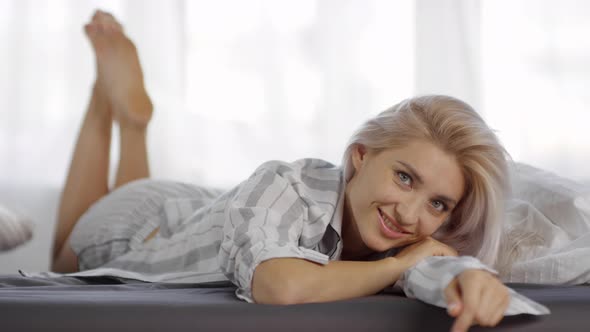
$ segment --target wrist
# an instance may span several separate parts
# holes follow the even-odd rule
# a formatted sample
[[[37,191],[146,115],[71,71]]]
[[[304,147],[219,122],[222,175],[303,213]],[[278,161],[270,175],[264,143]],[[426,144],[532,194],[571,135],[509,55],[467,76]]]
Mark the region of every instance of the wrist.
[[[393,256],[392,257],[388,257],[384,259],[385,263],[387,264],[388,270],[388,275],[391,276],[390,284],[394,284],[398,280],[400,279],[403,274],[409,267],[408,263],[402,258],[401,259]]]

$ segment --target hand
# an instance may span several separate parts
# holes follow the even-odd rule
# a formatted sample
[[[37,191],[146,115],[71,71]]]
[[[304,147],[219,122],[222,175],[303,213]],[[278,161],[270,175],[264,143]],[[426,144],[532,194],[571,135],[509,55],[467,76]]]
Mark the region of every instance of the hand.
[[[507,287],[492,274],[484,270],[477,270],[473,269],[464,271],[452,280],[445,290],[445,294],[448,305],[448,312],[453,317],[458,317],[455,322],[451,330],[453,332],[460,332],[467,331],[470,326],[477,324],[484,326],[495,326],[500,322],[510,301],[510,295]]]
[[[432,256],[457,256],[458,254],[456,250],[430,237],[426,238],[406,247],[395,256],[399,261],[404,262],[407,269],[415,265],[424,258]]]

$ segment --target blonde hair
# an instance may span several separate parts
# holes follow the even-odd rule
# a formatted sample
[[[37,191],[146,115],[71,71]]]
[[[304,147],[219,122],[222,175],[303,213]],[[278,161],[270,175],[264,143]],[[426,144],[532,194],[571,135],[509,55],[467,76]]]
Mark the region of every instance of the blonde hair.
[[[345,151],[342,162],[345,180],[349,181],[355,173],[351,158],[354,147],[360,144],[376,152],[389,148],[400,147],[414,140],[421,140],[433,143],[441,149],[455,157],[462,170],[465,181],[465,191],[462,198],[449,217],[432,236],[436,239],[456,249],[460,255],[470,255],[476,257],[489,266],[495,266],[500,243],[504,216],[504,201],[509,193],[508,155],[495,134],[473,108],[463,101],[449,96],[439,95],[426,95],[405,100],[382,112],[362,125],[352,136]]]

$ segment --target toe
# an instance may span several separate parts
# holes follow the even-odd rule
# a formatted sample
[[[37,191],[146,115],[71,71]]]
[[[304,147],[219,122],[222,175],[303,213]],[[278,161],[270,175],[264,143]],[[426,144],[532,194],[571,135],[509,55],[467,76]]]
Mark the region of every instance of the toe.
[[[115,20],[113,15],[107,12],[101,11],[97,11],[95,15],[95,17],[97,20],[102,22]]]
[[[108,19],[110,18],[108,17],[112,17],[112,15],[108,13],[101,10],[96,10],[93,15],[92,20],[96,22],[102,22]]]
[[[109,25],[108,23],[103,21],[99,21],[98,26],[100,31],[103,32],[108,32]]]
[[[120,23],[116,20],[114,16],[110,13],[102,11],[97,11],[97,12],[92,20],[98,23],[99,23],[102,31],[110,32],[117,31],[122,31],[122,27]]]
[[[84,30],[86,34],[93,43],[101,31],[99,25],[95,23],[91,23],[84,25]]]
[[[103,12],[103,16],[105,19],[109,19],[115,21],[116,21],[116,20],[113,15],[109,12]]]
[[[95,10],[95,11],[92,17],[92,21],[97,21],[101,17],[103,12],[100,10]]]
[[[96,55],[102,54],[108,47],[107,37],[105,31],[101,30],[100,26],[96,24],[87,24],[84,29],[89,40],[93,48]]]
[[[86,24],[85,26],[84,24],[84,30],[87,35],[90,36],[93,34],[94,30],[94,26],[90,24]]]
[[[118,31],[123,31],[123,28],[121,24],[115,20],[113,20],[113,28]]]

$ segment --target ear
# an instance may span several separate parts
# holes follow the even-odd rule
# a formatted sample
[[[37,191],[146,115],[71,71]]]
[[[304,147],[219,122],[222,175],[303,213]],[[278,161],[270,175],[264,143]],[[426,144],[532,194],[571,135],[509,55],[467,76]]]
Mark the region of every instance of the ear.
[[[363,164],[366,158],[367,153],[367,149],[364,145],[360,144],[356,144],[352,152],[352,163],[354,167],[355,171],[355,173],[359,171]]]

